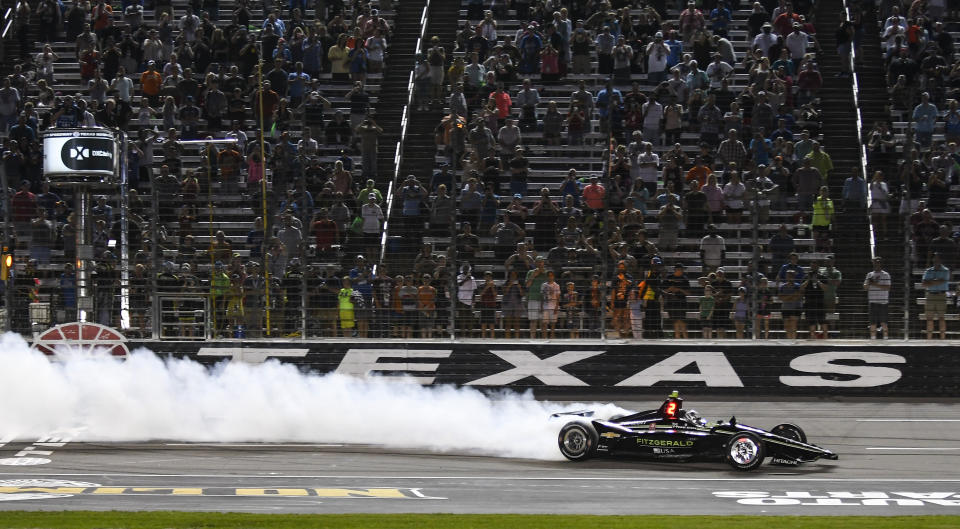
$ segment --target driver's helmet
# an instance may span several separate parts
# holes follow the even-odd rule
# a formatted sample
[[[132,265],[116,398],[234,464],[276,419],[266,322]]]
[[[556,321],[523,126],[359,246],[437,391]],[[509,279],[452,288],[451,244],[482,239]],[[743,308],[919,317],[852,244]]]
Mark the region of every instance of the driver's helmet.
[[[700,424],[704,422],[704,420],[696,410],[686,410],[684,416],[685,420],[691,423],[696,424]]]
[[[660,412],[668,419],[674,419],[681,416],[683,401],[679,396],[679,392],[675,390],[668,397],[660,408]]]

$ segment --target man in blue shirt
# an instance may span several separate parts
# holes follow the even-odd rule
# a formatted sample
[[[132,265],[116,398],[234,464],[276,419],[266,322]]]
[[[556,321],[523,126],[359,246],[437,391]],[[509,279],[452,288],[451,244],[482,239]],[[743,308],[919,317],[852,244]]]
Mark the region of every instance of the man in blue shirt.
[[[667,59],[667,70],[669,70],[680,63],[682,58],[683,48],[682,42],[678,40],[676,31],[670,31],[669,39],[664,43],[670,48],[670,53]]]
[[[943,265],[940,253],[936,252],[933,257],[933,265],[925,270],[922,280],[922,286],[927,290],[925,302],[926,337],[929,341],[933,335],[934,319],[939,320],[940,339],[944,341],[946,332],[946,295],[949,288],[950,270]]]
[[[612,81],[608,79],[605,88],[599,91],[596,97],[595,105],[600,119],[600,126],[601,132],[607,132],[609,128],[609,104],[614,94],[621,96],[619,100],[622,100],[622,95],[620,91],[613,87]]]
[[[928,92],[924,92],[921,96],[921,103],[916,106],[913,112],[912,117],[915,122],[916,138],[922,147],[929,147],[932,141],[932,137],[938,113],[936,106],[930,102],[930,96]]]
[[[865,209],[867,196],[867,187],[866,182],[859,173],[855,171],[853,175],[845,180],[842,192],[842,201],[844,211],[861,211]]]
[[[732,17],[730,10],[725,6],[725,2],[723,0],[719,0],[716,7],[710,13],[710,21],[711,19],[713,33],[724,37],[727,36],[727,27]]]
[[[287,94],[290,98],[290,106],[295,108],[299,107],[307,87],[311,81],[311,77],[303,71],[304,66],[302,62],[297,62],[295,66],[295,71],[288,74],[287,89]]]

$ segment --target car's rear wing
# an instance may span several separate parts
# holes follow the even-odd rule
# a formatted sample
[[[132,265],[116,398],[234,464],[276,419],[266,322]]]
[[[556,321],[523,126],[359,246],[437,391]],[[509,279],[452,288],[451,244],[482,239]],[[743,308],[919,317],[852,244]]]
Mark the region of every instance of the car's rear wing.
[[[552,418],[556,418],[566,416],[594,417],[595,412],[592,410],[579,410],[577,411],[565,412],[561,412],[555,413],[551,415]]]

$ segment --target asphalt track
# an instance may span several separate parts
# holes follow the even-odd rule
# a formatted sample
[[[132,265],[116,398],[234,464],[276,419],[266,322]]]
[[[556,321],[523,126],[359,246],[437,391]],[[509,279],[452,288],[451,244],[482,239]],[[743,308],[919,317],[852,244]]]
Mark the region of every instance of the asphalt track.
[[[763,466],[757,473],[741,474],[720,463],[681,464],[600,460],[581,463],[508,459],[467,455],[390,450],[372,445],[191,444],[164,442],[134,444],[44,443],[33,440],[8,440],[0,449],[0,509],[60,510],[64,509],[234,511],[266,513],[402,513],[769,514],[831,515],[960,514],[960,407],[957,403],[817,401],[697,402],[686,401],[708,419],[728,418],[734,412],[740,422],[766,428],[787,419],[803,426],[812,442],[837,451],[841,460],[819,462],[800,467]],[[635,409],[652,407],[655,401],[617,403]],[[12,465],[10,461],[31,459],[46,464]]]

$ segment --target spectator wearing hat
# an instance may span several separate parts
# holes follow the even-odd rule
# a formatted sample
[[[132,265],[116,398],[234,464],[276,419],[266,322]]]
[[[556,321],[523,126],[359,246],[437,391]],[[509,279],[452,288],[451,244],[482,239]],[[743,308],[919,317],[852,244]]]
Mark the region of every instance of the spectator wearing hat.
[[[660,257],[656,256],[650,259],[650,268],[645,279],[638,285],[638,297],[643,300],[644,308],[644,319],[643,330],[644,338],[663,339],[662,318],[665,302],[663,294],[664,281],[663,272],[663,263]]]
[[[926,323],[926,339],[933,340],[934,324],[935,320],[939,322],[939,339],[943,341],[946,337],[946,322],[947,292],[949,291],[950,269],[944,265],[942,255],[938,252],[933,252],[933,264],[925,270],[922,279],[922,285],[926,290],[925,304],[924,308]]]
[[[659,31],[654,34],[654,40],[647,45],[645,51],[647,59],[647,82],[652,85],[657,85],[665,80],[667,69],[667,62],[670,55],[670,49],[664,41],[664,37],[663,32]]]
[[[761,32],[756,35],[753,40],[752,45],[752,50],[760,50],[764,57],[767,57],[773,59],[770,55],[770,50],[777,42],[777,36],[773,32],[773,26],[768,22],[761,27]]]

